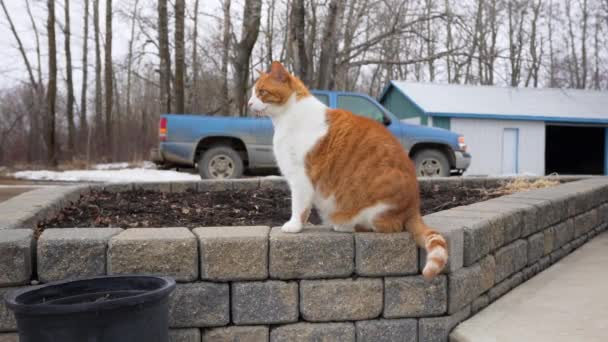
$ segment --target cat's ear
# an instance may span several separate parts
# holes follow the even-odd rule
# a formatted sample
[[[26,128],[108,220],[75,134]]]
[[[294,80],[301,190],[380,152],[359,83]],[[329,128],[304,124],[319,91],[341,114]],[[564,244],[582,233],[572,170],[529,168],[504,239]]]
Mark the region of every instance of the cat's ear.
[[[271,65],[271,69],[270,74],[272,78],[280,82],[287,82],[289,78],[289,74],[288,72],[280,62],[274,61]]]

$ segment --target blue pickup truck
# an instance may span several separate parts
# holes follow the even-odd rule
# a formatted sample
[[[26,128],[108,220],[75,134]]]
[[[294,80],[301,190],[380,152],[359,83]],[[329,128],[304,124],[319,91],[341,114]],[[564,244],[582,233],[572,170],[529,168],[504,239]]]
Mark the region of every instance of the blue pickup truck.
[[[196,167],[202,179],[239,178],[246,170],[271,169],[277,168],[272,149],[273,127],[270,119],[262,118],[189,115],[173,115],[165,114],[160,117],[159,128],[160,148],[152,150],[152,160],[161,167]],[[463,136],[447,130],[405,123],[388,111],[370,96],[358,93],[314,90],[312,94],[329,107],[346,109],[358,115],[362,115],[381,122],[399,139],[414,162],[419,176],[449,176],[453,174],[461,174],[469,167],[471,156],[467,152]]]

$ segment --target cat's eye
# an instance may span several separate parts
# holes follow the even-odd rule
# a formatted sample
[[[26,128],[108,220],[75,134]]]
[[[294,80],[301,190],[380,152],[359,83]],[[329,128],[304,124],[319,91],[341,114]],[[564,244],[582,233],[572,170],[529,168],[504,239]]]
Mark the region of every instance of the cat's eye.
[[[259,96],[264,96],[268,94],[268,93],[267,91],[262,89],[262,90],[259,91]]]

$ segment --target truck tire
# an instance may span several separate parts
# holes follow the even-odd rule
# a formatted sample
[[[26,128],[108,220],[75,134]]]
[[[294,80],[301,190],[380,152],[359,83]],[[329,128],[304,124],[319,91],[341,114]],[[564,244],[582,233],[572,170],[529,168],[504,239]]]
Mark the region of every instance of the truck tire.
[[[414,155],[413,159],[415,163],[417,176],[428,177],[446,177],[450,176],[450,165],[448,159],[443,152],[433,149],[426,149],[418,152]]]
[[[240,178],[243,174],[244,167],[243,165],[243,161],[239,153],[230,147],[222,145],[212,147],[202,153],[198,162],[198,171],[202,179],[229,179]]]

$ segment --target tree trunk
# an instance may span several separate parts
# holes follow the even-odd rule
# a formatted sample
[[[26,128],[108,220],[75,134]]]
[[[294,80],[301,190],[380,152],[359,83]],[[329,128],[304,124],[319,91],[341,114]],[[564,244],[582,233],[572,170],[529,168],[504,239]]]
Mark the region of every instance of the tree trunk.
[[[175,5],[175,69],[174,92],[175,111],[181,114],[185,113],[184,107],[185,103],[184,88],[185,51],[184,31],[185,19],[185,8],[184,0],[176,0]]]
[[[259,32],[261,16],[262,0],[246,0],[244,7],[243,22],[241,34],[241,39],[237,46],[236,57],[234,63],[235,82],[233,96],[238,112],[242,117],[245,113],[245,102],[248,88],[249,68],[251,53],[257,39]]]
[[[224,0],[223,5],[223,42],[222,56],[221,63],[221,73],[222,79],[221,90],[220,94],[225,94],[223,101],[223,104],[221,108],[221,112],[226,115],[230,112],[230,108],[231,98],[228,88],[228,71],[229,59],[231,32],[231,22],[230,17],[231,0]]]
[[[586,46],[588,26],[588,19],[589,15],[587,7],[587,0],[582,0],[582,25],[581,48],[581,70],[582,68],[581,82],[578,88],[584,89],[586,88],[587,80],[588,67],[587,58],[587,50]]]
[[[171,63],[169,49],[168,26],[167,0],[158,0],[158,24],[159,44],[160,66],[160,97],[163,111],[167,113],[171,113],[171,89],[170,85],[171,77]]]
[[[99,0],[94,0],[94,21],[95,55],[95,129],[97,133],[96,140],[101,144],[97,144],[97,146],[101,145],[105,140],[103,128],[103,120],[102,77],[101,45],[100,38],[100,25]],[[102,152],[98,150],[97,152]]]
[[[106,0],[106,17],[105,44],[104,53],[105,61],[104,65],[105,85],[105,129],[106,141],[108,148],[106,152],[109,156],[113,155],[112,119],[113,97],[113,88],[112,43],[112,0]]]
[[[337,42],[339,14],[344,1],[342,0],[331,0],[329,7],[322,40],[321,49],[318,65],[317,78],[317,89],[329,89],[331,81],[336,58],[337,48]]]
[[[601,17],[597,14],[595,20],[594,33],[594,59],[595,63],[594,68],[593,83],[593,87],[597,90],[601,90],[600,79],[600,51],[599,34],[601,21]]]
[[[305,25],[305,7],[304,0],[293,0],[291,9],[289,30],[290,44],[293,60],[293,66],[295,75],[299,77],[305,84],[309,83],[308,65],[309,63],[306,49],[305,34],[306,30]]]
[[[569,63],[570,68],[572,71],[570,72],[571,76],[575,83],[570,85],[580,89],[581,82],[580,71],[579,73],[578,57],[576,52],[574,31],[573,24],[573,19],[571,13],[571,6],[570,1],[566,1],[565,6],[567,14],[568,22],[568,30],[570,41],[571,59]]]
[[[87,93],[88,71],[88,35],[89,17],[89,0],[84,0],[85,4],[84,13],[84,28],[83,39],[82,62],[82,80],[81,93],[80,116],[80,131],[81,143],[87,140],[88,129],[87,118]]]
[[[131,116],[131,97],[132,77],[133,55],[133,46],[135,38],[135,25],[138,14],[139,0],[135,0],[133,7],[131,22],[131,26],[130,35],[128,46],[127,65],[127,78],[126,101],[126,114],[129,119]]]
[[[55,120],[57,81],[57,71],[55,27],[55,0],[47,0],[48,17],[47,21],[48,51],[49,55],[48,60],[49,64],[48,75],[47,98],[47,118],[46,137],[48,149],[47,154],[47,163],[52,166],[57,166],[56,142],[55,137]]]
[[[189,105],[188,105],[190,113],[195,111],[194,105],[194,101],[196,97],[198,86],[199,67],[198,54],[198,48],[197,44],[198,40],[198,22],[199,0],[195,0],[194,11],[193,27],[192,48],[192,84],[189,92],[188,99]]]
[[[75,98],[74,93],[73,78],[72,74],[73,72],[72,65],[71,48],[70,17],[69,8],[70,0],[64,0],[65,19],[64,42],[66,61],[66,72],[67,78],[66,83],[67,89],[66,110],[68,125],[68,155],[72,155],[75,150],[75,134],[74,111],[74,102]]]

